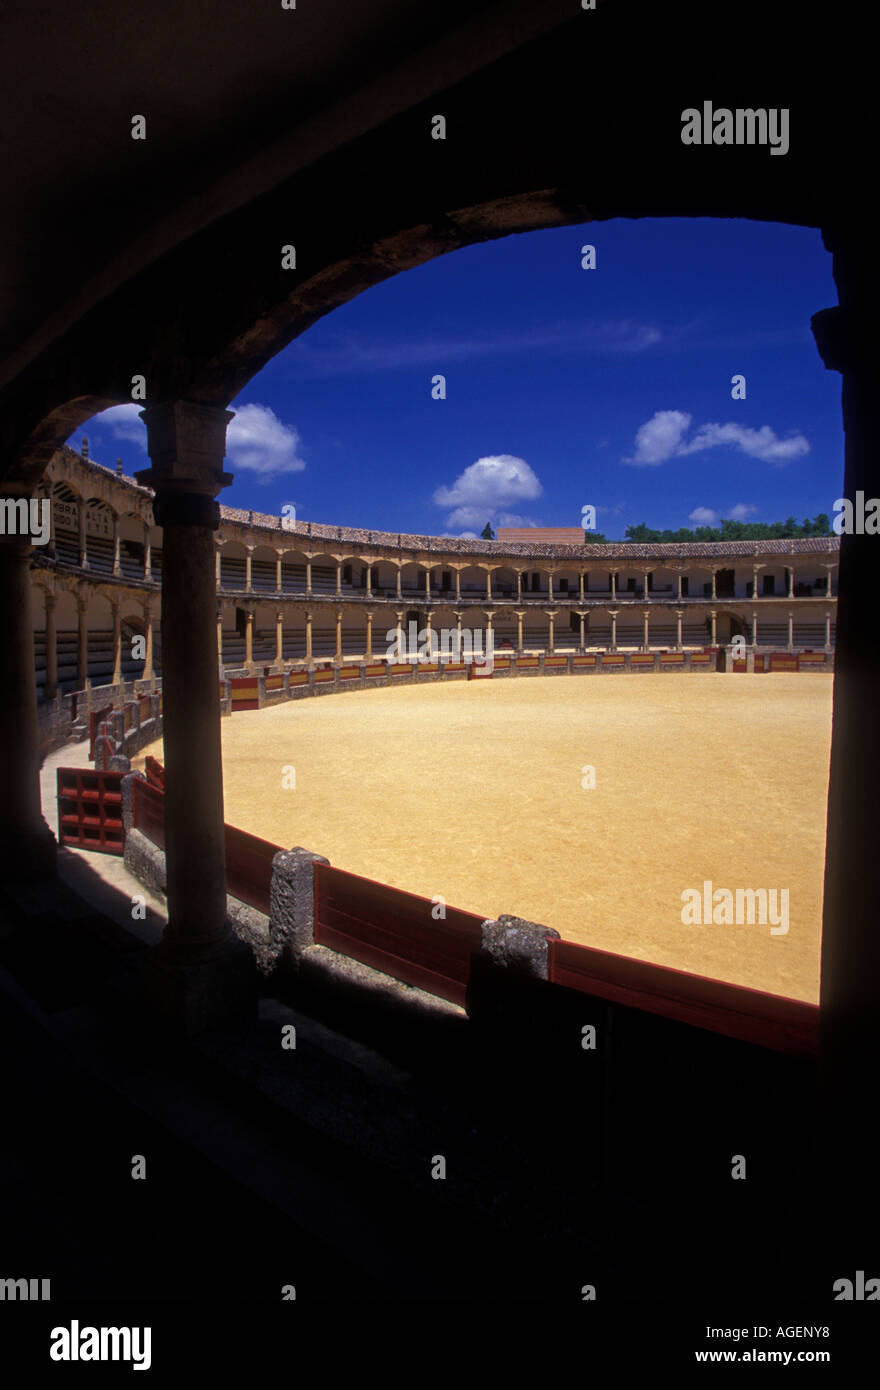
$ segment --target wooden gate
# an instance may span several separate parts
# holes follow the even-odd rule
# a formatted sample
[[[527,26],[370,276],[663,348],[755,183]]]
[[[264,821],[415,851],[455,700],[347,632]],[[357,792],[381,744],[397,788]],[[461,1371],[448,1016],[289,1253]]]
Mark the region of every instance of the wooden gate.
[[[120,771],[99,771],[77,768],[57,768],[58,839],[60,844],[116,855],[122,855],[124,846],[124,830],[122,812],[121,780],[125,774]]]

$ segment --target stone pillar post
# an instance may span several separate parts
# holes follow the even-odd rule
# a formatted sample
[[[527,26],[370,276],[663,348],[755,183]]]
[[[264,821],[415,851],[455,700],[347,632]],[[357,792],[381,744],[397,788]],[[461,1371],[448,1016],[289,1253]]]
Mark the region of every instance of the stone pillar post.
[[[335,617],[335,658],[337,663],[341,663],[342,659],[342,625],[343,615],[342,610],[337,610]]]
[[[461,601],[460,581],[461,577],[461,572],[460,567],[456,567],[455,571],[456,579],[456,584],[455,599],[457,603]]]
[[[548,578],[548,588],[549,598],[552,604],[554,598],[553,577],[554,572],[551,568],[547,570]]]
[[[57,600],[55,595],[46,590],[44,597],[45,615],[46,676],[44,691],[45,699],[54,699],[58,691],[57,638],[57,629],[56,616]]]
[[[711,630],[710,645],[714,647],[716,644],[716,634],[717,610],[710,610]]]
[[[517,622],[517,655],[521,655],[523,651],[523,626],[524,610],[516,610]]]
[[[275,665],[283,665],[283,610],[277,610],[276,615],[276,638]]]
[[[831,615],[830,611],[825,614],[825,651],[831,651]]]
[[[613,653],[617,649],[616,636],[616,623],[617,615],[619,610],[614,610],[608,609],[611,620],[611,645],[610,649]]]
[[[152,679],[154,675],[153,628],[153,608],[151,603],[146,603],[143,608],[145,635],[145,658],[142,679]]]
[[[368,610],[365,614],[366,622],[366,658],[368,661],[372,660],[372,628],[373,612]]]
[[[717,570],[713,566],[711,569],[711,599],[714,601],[717,597],[716,585],[717,575]]]
[[[87,552],[86,517],[86,509],[85,504],[81,498],[77,502],[78,518],[79,550],[79,562],[80,568],[85,569],[89,568],[89,564]]]
[[[579,636],[579,649],[582,653],[585,648],[585,614],[582,610],[579,615],[580,638]]]
[[[430,568],[426,567],[425,570],[425,591],[426,599],[430,600],[431,594],[430,582],[431,576]]]
[[[753,647],[756,647],[758,643],[758,612],[752,612],[752,643]]]
[[[311,559],[307,557],[306,564],[306,594],[310,599],[312,596],[312,568]]]
[[[110,684],[117,685],[122,682],[121,640],[121,606],[119,602],[111,602],[113,645],[113,671]]]
[[[787,645],[789,651],[792,651],[794,647],[794,635],[793,631],[794,621],[794,613],[789,610],[788,617],[788,640]]]
[[[222,587],[222,559],[220,549],[218,545],[216,549],[215,570],[216,570],[215,577],[216,585],[218,589]]]
[[[313,614],[311,609],[306,609],[305,615],[306,625],[306,647],[305,658],[307,663],[311,664],[313,659],[312,650],[312,626]]]
[[[282,588],[282,559],[280,553],[276,553],[276,592],[281,594]]]
[[[486,574],[487,586],[486,596],[487,598],[487,602],[491,602],[492,598],[491,579],[491,575],[492,573],[491,568],[487,568]]]
[[[645,651],[649,650],[650,643],[649,636],[649,628],[650,612],[646,609],[643,613],[643,648]]]
[[[366,573],[366,595],[368,599],[372,597],[372,564],[368,563]]]
[[[682,592],[683,574],[684,572],[682,567],[679,567],[677,571],[677,599],[680,603],[683,596]],[[679,647],[682,645],[679,639]]]
[[[336,594],[337,598],[341,598],[342,594],[342,563],[337,561],[336,566]]]
[[[613,601],[617,596],[616,585],[617,570],[613,569],[609,571],[611,583],[611,597]]]
[[[119,577],[121,573],[120,535],[119,517],[115,513],[113,519],[113,558],[112,573],[114,577]]]
[[[794,561],[793,558],[788,570],[788,582],[787,595],[790,599],[794,597]]]
[[[253,668],[253,635],[255,614],[253,608],[247,608],[245,612],[246,625],[245,632],[245,665],[250,672]]]
[[[0,802],[0,871],[5,879],[35,879],[54,874],[56,843],[41,814],[38,731],[37,719],[30,568],[33,546],[27,534],[5,534],[0,537],[0,604],[4,617],[3,639],[0,643],[0,784],[4,790]],[[22,486],[16,499],[29,499],[29,492]],[[15,495],[12,487],[5,487],[5,496]]]
[[[549,631],[548,635],[549,639],[548,644],[548,651],[550,655],[554,655],[554,626],[555,610],[552,612],[547,612],[546,615],[549,619]]]
[[[252,590],[252,559],[253,547],[249,545],[246,547],[245,568],[245,588],[248,593]]]
[[[517,569],[517,602],[521,602],[522,598],[522,571]]]
[[[584,582],[585,576],[583,570],[579,570],[579,600],[582,604],[585,599]]]
[[[396,597],[399,602],[402,598],[402,565],[398,564],[397,568],[396,583]],[[456,571],[456,576],[458,580],[458,571]]]
[[[154,516],[163,530],[162,604],[165,841],[168,920],[160,945],[146,955],[144,980],[147,999],[171,1032],[188,1035],[251,1012],[254,1004],[252,969],[231,937],[227,917],[219,678],[216,638],[217,600],[214,567],[214,535],[220,522],[216,494],[233,479],[222,470],[229,410],[177,400],[150,406],[140,413],[146,424],[151,467],[136,474],[138,482],[155,489]]]
[[[683,610],[677,609],[675,613],[677,625],[676,640],[676,650],[682,650],[682,628]]]
[[[458,610],[455,613],[457,622],[456,651],[456,659],[461,661],[462,643],[462,611]]]
[[[88,679],[88,623],[87,619],[88,601],[81,597],[77,599],[78,625],[77,664],[77,683],[79,689],[85,689]]]
[[[151,547],[151,529],[148,523],[143,522],[144,546],[144,559],[143,576],[145,580],[150,580],[152,576]]]
[[[826,597],[830,599],[832,596],[832,570],[836,566],[829,565],[825,566],[827,571],[826,588]]]
[[[222,671],[223,663],[223,632],[222,609],[222,604],[218,602],[217,609],[217,644],[218,666]]]

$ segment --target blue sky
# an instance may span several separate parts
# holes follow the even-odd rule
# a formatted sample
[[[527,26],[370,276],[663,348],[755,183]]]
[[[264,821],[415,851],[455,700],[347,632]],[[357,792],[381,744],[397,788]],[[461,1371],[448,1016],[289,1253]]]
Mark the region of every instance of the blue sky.
[[[843,453],[839,375],[824,370],[808,326],[811,314],[838,301],[819,231],[737,220],[671,219],[609,222],[519,235],[454,252],[378,285],[319,322],[267,365],[232,404],[228,465],[236,479],[220,501],[273,514],[293,503],[298,519],[427,534],[477,534],[485,524],[577,526],[585,503],[597,507],[597,530],[617,539],[632,522],[674,528],[732,517],[760,522],[830,513],[842,489]],[[146,465],[144,428],[133,404],[97,415],[70,439],[75,448],[87,433],[93,458],[111,467],[120,454],[127,474]],[[581,268],[581,246],[596,247],[596,269]],[[746,377],[746,399],[731,399],[731,377]],[[446,399],[432,399],[432,378],[446,378]]]

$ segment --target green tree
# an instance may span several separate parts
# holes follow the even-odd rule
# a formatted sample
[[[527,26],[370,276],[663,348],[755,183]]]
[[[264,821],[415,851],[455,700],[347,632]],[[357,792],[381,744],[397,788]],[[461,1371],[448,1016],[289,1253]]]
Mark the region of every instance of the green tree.
[[[488,540],[494,540],[496,537],[490,522],[487,522],[486,525],[481,533],[481,538]]]

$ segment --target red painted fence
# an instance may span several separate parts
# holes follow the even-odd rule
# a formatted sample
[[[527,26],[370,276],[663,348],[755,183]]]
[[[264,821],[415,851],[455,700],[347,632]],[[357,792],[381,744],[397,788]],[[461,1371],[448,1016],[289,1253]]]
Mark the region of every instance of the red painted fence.
[[[551,938],[550,945],[550,978],[553,982],[616,1003],[776,1050],[802,1056],[815,1056],[818,1048],[818,1006]]]
[[[99,771],[77,768],[58,768],[56,782],[59,844],[116,855],[123,854],[124,840],[121,800],[121,780],[124,774],[119,771]]]
[[[464,1004],[472,953],[480,949],[482,916],[447,907],[445,920],[432,919],[432,901],[330,866],[315,864],[315,942],[457,1004]]]

